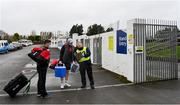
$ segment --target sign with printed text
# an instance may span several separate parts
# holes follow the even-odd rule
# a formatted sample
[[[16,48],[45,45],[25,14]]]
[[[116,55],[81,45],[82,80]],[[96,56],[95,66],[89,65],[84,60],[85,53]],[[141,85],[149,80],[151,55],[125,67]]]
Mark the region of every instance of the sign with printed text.
[[[114,47],[114,37],[113,36],[109,36],[108,39],[108,49],[109,51],[113,51]]]
[[[137,54],[141,54],[145,51],[144,50],[143,46],[135,46],[135,53]]]
[[[118,30],[117,33],[117,53],[123,54],[127,54],[127,33],[121,30]]]
[[[128,37],[128,44],[134,44],[134,35],[133,34],[129,34]]]

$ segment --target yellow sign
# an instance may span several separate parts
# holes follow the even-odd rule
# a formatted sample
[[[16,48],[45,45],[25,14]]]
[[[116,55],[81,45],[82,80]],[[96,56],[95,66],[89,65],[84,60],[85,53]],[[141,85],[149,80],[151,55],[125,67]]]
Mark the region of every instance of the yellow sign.
[[[128,44],[134,44],[134,35],[130,34],[128,36]]]
[[[143,53],[144,49],[143,46],[135,46],[136,53]]]
[[[114,37],[113,36],[109,36],[108,39],[108,49],[109,51],[113,51],[114,49]]]

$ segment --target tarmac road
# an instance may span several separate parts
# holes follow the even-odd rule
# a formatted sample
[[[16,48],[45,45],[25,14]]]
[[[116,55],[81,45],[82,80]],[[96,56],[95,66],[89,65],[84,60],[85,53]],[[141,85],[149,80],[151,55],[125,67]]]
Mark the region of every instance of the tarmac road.
[[[30,46],[18,51],[7,53],[9,54],[1,54],[0,57],[0,104],[143,104],[180,104],[180,80],[173,80],[160,82],[140,84],[141,85],[135,85],[131,83],[125,84],[119,80],[117,75],[106,70],[100,69],[93,65],[93,72],[95,80],[95,85],[96,89],[92,90],[88,87],[85,89],[80,89],[81,84],[79,72],[75,74],[71,73],[70,78],[70,82],[72,86],[71,88],[60,89],[59,84],[60,83],[59,78],[54,78],[54,70],[49,70],[47,76],[47,89],[50,94],[50,97],[46,99],[41,99],[36,96],[36,89],[37,81],[38,77],[37,76],[32,79],[32,83],[30,93],[27,95],[18,94],[17,98],[11,98],[2,90],[6,83],[13,77],[19,73],[23,70],[36,70],[35,62],[28,58],[27,53],[35,46]],[[59,58],[59,50],[55,49],[51,49],[51,58]]]

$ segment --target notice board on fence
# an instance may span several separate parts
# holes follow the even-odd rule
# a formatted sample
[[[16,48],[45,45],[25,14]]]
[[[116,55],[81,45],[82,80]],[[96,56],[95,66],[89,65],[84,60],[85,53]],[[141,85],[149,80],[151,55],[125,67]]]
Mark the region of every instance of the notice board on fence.
[[[121,30],[117,30],[117,39],[116,37],[117,41],[117,53],[123,54],[127,54],[127,33]]]
[[[113,36],[109,36],[108,39],[108,49],[109,51],[113,51],[114,47],[114,37]]]

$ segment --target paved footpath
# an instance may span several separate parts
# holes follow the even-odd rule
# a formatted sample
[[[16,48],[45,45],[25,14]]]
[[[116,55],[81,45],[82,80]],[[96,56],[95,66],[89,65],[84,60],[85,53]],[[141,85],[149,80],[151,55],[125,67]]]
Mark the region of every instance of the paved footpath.
[[[170,81],[158,82],[152,84],[134,85],[120,85],[98,86],[95,90],[87,89],[82,90],[79,88],[66,89],[62,90],[61,89],[53,91],[50,91],[50,97],[46,99],[39,99],[34,92],[28,95],[24,96],[20,95],[15,98],[8,98],[10,97],[4,95],[0,96],[0,103],[3,104],[66,104],[70,103],[77,104],[133,104],[139,104],[143,103],[150,104],[180,104],[180,88],[179,90],[180,85],[180,81],[174,80]]]
[[[34,79],[33,77],[31,88],[30,91],[28,95],[22,95],[22,90],[19,95],[15,98],[10,98],[6,93],[1,90],[0,93],[0,104],[143,104],[180,104],[180,80],[175,80],[158,82],[152,83],[140,84],[136,85],[131,83],[123,83],[119,80],[119,76],[106,70],[102,69],[97,66],[93,66],[93,72],[95,80],[95,84],[96,88],[95,90],[90,89],[89,86],[85,89],[81,89],[80,86],[81,86],[80,79],[80,74],[78,73],[71,73],[70,76],[70,81],[69,81],[72,86],[71,88],[60,89],[60,79],[54,77],[54,71],[49,69],[47,76],[47,89],[50,95],[50,97],[46,99],[41,99],[37,97],[36,96],[37,75]],[[26,50],[28,49],[24,49],[21,51],[17,52],[18,55],[16,57],[7,59],[11,59],[13,62],[18,59],[22,59],[23,64],[21,64],[19,60],[19,63],[24,67],[20,69],[27,70],[35,70],[36,65],[34,63],[24,56],[24,57],[20,56],[19,53],[25,52],[23,50],[28,51]],[[3,73],[6,73],[7,77],[6,79],[4,75],[4,81],[6,81],[10,79],[9,77],[15,72],[19,72],[14,68],[12,69],[12,73],[8,74],[5,70],[0,68],[1,72],[1,76],[3,76],[2,72]],[[58,54],[59,52],[53,48],[52,53],[53,53],[51,58],[58,58]],[[0,89],[2,89],[5,84],[1,84],[1,88]],[[4,57],[4,60],[6,55],[1,55],[0,57]],[[0,61],[1,64],[4,61]],[[29,77],[32,74],[28,74]]]

